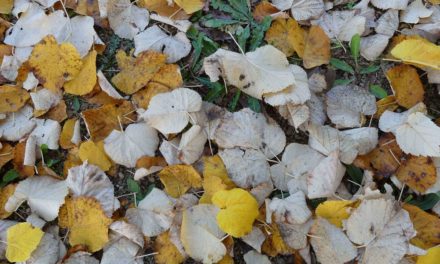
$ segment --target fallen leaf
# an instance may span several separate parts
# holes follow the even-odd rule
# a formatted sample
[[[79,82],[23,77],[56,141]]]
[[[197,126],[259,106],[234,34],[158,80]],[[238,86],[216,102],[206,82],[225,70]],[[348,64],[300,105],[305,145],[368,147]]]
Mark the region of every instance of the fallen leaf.
[[[420,67],[426,66],[440,71],[440,64],[438,63],[440,59],[440,47],[435,44],[428,41],[427,39],[410,39],[404,40],[395,46],[391,51],[392,56],[403,61],[405,63],[411,64]]]
[[[64,121],[68,117],[67,112],[67,106],[64,100],[61,100],[57,105],[53,107],[41,117],[45,119],[50,119],[56,121],[60,123]]]
[[[47,37],[40,43],[35,46],[28,61],[29,66],[42,85],[46,88],[56,93],[63,85],[67,81],[74,79],[80,71],[82,66],[82,62],[79,53],[73,45],[69,43],[58,44],[54,37],[51,36]]]
[[[392,88],[394,92],[395,97],[398,104],[406,108],[410,108],[420,102],[424,101],[424,88],[416,69],[411,66],[407,65],[399,65],[392,68],[386,72],[386,76],[389,81]]]
[[[417,264],[436,264],[440,258],[440,247],[433,247],[427,250],[427,254],[422,256],[418,256],[417,260]]]
[[[271,26],[266,33],[265,38],[266,42],[274,46],[280,50],[288,57],[289,57],[297,53],[300,58],[302,58],[304,54],[305,44],[307,33],[304,29],[301,28],[297,22],[294,19],[290,18],[288,19],[278,19],[272,22]]]
[[[138,3],[139,6],[144,7],[151,12],[154,12],[161,16],[167,17],[171,17],[176,20],[184,19],[188,19],[189,17],[181,7],[174,3],[174,1],[160,0],[140,0]]]
[[[104,171],[105,171],[109,170],[112,165],[104,150],[104,145],[102,141],[101,141],[97,143],[94,142],[89,140],[80,144],[78,155],[83,162],[88,161],[88,163],[95,165],[102,169]]]
[[[401,164],[399,168],[396,173],[397,178],[401,181],[406,184],[412,189],[417,191],[423,193],[433,185],[434,185],[437,179],[436,168],[431,158],[428,157],[416,156],[409,155]]]
[[[435,215],[426,212],[422,210],[416,206],[408,204],[404,204],[403,208],[408,212],[415,229],[416,229],[417,233],[415,237],[411,239],[411,243],[423,249],[428,250],[429,248],[437,246],[440,242],[440,219]]]
[[[61,132],[59,142],[60,146],[64,149],[69,149],[75,147],[75,144],[72,142],[74,138],[76,127],[80,128],[79,127],[79,122],[76,118],[72,118],[70,119],[69,119],[65,122]]]
[[[408,6],[402,13],[400,19],[401,22],[415,24],[419,22],[420,18],[425,18],[430,17],[433,13],[433,11],[427,8],[424,3],[420,0],[416,0],[412,2],[408,5]]]
[[[191,14],[196,12],[200,10],[204,7],[205,3],[203,0],[174,0],[174,4],[175,3],[183,9],[187,14]]]
[[[32,227],[30,223],[19,223],[7,229],[7,240],[6,257],[8,261],[15,262],[23,262],[29,259],[31,255],[32,251],[36,249],[42,238],[44,233],[41,229]]]
[[[303,58],[303,64],[306,69],[308,69],[319,66],[325,64],[329,64],[331,55],[330,48],[330,40],[326,34],[321,27],[317,26],[312,26],[309,31],[305,42],[305,46]]]
[[[3,14],[9,14],[11,11],[14,5],[14,1],[12,0],[8,0],[3,2],[2,3],[0,6],[0,13]]]
[[[232,180],[228,176],[227,171],[221,159],[217,154],[213,156],[207,156],[203,157],[203,165],[204,163],[203,172],[203,181],[202,185],[204,190],[204,193],[200,200],[200,203],[212,203],[211,200],[212,196],[219,190],[230,189],[236,187]]]
[[[286,198],[281,199],[276,197],[272,198],[272,200],[266,202],[266,214],[270,215],[274,215],[275,220],[278,224],[282,223],[296,225],[304,224],[311,217],[312,213],[308,207],[307,207],[305,195],[302,191],[298,191],[293,193]]]
[[[132,39],[138,33],[144,30],[147,26],[149,22],[149,12],[145,8],[141,8],[132,3],[128,0],[109,0],[104,3],[107,3],[107,14],[110,26],[110,27],[114,32],[117,35],[121,38]]]
[[[266,255],[263,255],[254,250],[250,250],[252,251],[248,251],[245,255],[244,253],[243,257],[246,264],[251,264],[255,263],[264,264],[268,264],[272,263]]]
[[[374,6],[380,9],[394,9],[403,10],[407,7],[408,3],[408,0],[392,0],[384,2],[385,1],[377,0],[372,0],[371,2],[373,6]]]
[[[21,88],[17,86],[3,85],[5,86],[0,86],[0,113],[15,112],[22,108],[26,103],[30,97],[30,96],[26,90]]]
[[[65,92],[70,94],[77,95],[84,95],[92,92],[97,80],[96,73],[96,62],[97,52],[93,49],[87,56],[82,59],[82,67],[80,71],[75,78],[69,81],[64,84],[64,88]]]
[[[173,165],[165,167],[158,175],[162,183],[165,187],[165,190],[171,197],[178,198],[187,192],[188,189],[193,188],[198,188],[202,187],[202,180],[198,172],[190,165]]]
[[[14,157],[12,163],[14,167],[14,169],[18,171],[21,176],[26,177],[32,176],[35,174],[35,170],[33,166],[28,166],[24,165],[24,159],[26,144],[26,142],[20,142],[15,146]]]
[[[108,241],[108,227],[113,221],[105,215],[98,201],[93,198],[87,197],[80,197],[76,198],[70,198],[66,199],[65,204],[60,208],[58,225],[63,228],[69,228],[69,242],[71,246],[82,244],[86,245],[89,251],[94,252],[101,250]]]
[[[265,225],[265,231],[267,235],[267,237],[262,246],[262,252],[272,257],[274,257],[280,254],[283,255],[292,254],[294,251],[294,249],[290,248],[284,241],[280,233],[279,228],[275,222],[273,222],[273,223],[266,227]]]
[[[154,256],[156,263],[161,264],[179,264],[184,262],[185,258],[178,250],[175,246],[170,240],[170,237],[169,232],[165,232],[160,235],[155,239],[154,244],[154,250],[159,253]]]
[[[166,55],[153,51],[148,51],[140,53],[136,58],[132,57],[121,50],[116,53],[116,60],[121,71],[112,78],[112,83],[121,91],[127,94],[132,94],[138,91],[142,88],[146,86],[160,68],[165,65],[166,59]]]
[[[159,94],[169,92],[171,91],[169,87],[166,86],[159,83],[151,82],[149,83],[148,83],[146,87],[140,90],[133,94],[132,99],[135,104],[139,107],[145,109],[149,107],[150,102],[153,97]]]
[[[267,1],[260,1],[255,7],[253,12],[253,16],[256,21],[261,22],[264,18],[264,17],[272,15],[278,13],[285,14],[283,13],[282,13],[273,5],[269,2]]]
[[[396,98],[394,95],[390,95],[384,98],[383,98],[376,102],[377,110],[374,116],[374,118],[378,119],[385,111],[393,111],[397,109],[399,107],[397,103]]]
[[[322,203],[317,207],[315,212],[317,216],[324,218],[330,223],[334,225],[339,228],[343,228],[342,227],[343,220],[349,219],[351,209],[354,204],[354,201],[345,201],[329,200],[331,201],[326,201]]]
[[[215,193],[212,198],[212,203],[220,208],[216,218],[220,229],[234,237],[241,237],[251,232],[253,223],[259,214],[258,208],[258,204],[254,197],[248,192],[239,188],[228,190],[222,190]]]
[[[0,189],[0,219],[4,219],[9,217],[12,213],[5,210],[5,205],[10,197],[14,194],[16,186],[16,184],[9,184]]]
[[[0,169],[6,164],[13,159],[14,159],[15,153],[15,147],[7,143],[0,143],[2,147],[1,146],[0,153]]]
[[[183,81],[182,76],[180,71],[180,67],[176,64],[166,64],[159,68],[159,69],[153,76],[150,83],[158,83],[166,86],[171,89],[182,87]]]

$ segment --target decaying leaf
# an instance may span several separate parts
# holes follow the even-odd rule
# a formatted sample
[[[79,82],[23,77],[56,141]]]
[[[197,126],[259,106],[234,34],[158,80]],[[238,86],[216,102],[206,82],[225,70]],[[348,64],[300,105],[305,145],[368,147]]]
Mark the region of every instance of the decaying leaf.
[[[131,39],[138,33],[144,30],[148,24],[149,20],[149,11],[143,8],[140,8],[132,3],[128,0],[109,0],[104,2],[107,3],[106,9],[108,16],[110,26],[119,37],[124,38]]]
[[[27,101],[30,97],[29,93],[24,89],[22,89],[18,86],[4,85],[5,86],[0,86],[0,113],[16,112],[17,111],[25,105]]]
[[[8,184],[7,186],[3,187],[0,191],[0,219],[4,219],[10,216],[12,213],[5,210],[5,206],[9,198],[14,194],[16,186],[16,184]]]
[[[171,197],[178,198],[184,194],[185,194],[188,189],[193,188],[200,188],[202,185],[202,180],[198,172],[190,165],[172,165],[166,167],[159,173],[159,177],[161,181],[165,186],[165,190]]]
[[[185,259],[185,258],[170,240],[170,237],[169,232],[165,232],[157,237],[155,240],[154,245],[154,249],[159,253],[154,256],[156,263],[161,264],[178,264],[182,263]]]
[[[397,178],[401,181],[406,184],[412,189],[417,191],[423,193],[433,185],[436,183],[437,177],[436,168],[431,158],[427,157],[420,156],[420,157],[409,155],[401,164],[399,168],[396,173]]]
[[[437,245],[440,243],[440,237],[439,239],[440,229],[440,219],[436,216],[428,213],[422,210],[416,206],[408,204],[404,204],[403,208],[408,212],[415,229],[417,231],[417,235],[411,239],[411,243],[419,247],[424,249],[428,249]]]

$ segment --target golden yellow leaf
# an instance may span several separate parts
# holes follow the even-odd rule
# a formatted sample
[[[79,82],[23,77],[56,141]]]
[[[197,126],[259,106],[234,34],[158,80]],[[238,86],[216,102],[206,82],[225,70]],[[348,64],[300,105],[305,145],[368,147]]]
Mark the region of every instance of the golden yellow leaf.
[[[104,171],[105,171],[109,170],[112,165],[111,161],[110,160],[107,156],[104,150],[103,142],[101,141],[96,144],[92,141],[90,140],[85,142],[84,142],[80,145],[79,149],[79,153],[78,153],[80,158],[83,162],[87,160],[89,164],[92,164],[97,166],[103,170]]]
[[[170,240],[169,236],[169,232],[165,232],[158,236],[156,238],[154,242],[154,250],[159,253],[155,255],[154,256],[155,262],[158,264],[178,264],[182,263],[186,259],[185,258],[179,251],[176,247]]]
[[[9,14],[11,11],[13,7],[14,3],[14,1],[12,0],[2,0],[0,3],[0,13],[3,14]]]
[[[27,91],[17,86],[5,85],[1,86],[0,87],[0,113],[15,112],[17,111],[25,105],[27,101],[30,97]]]
[[[216,263],[219,264],[234,264],[234,260],[233,259],[230,255],[226,254],[219,262]]]
[[[254,10],[253,12],[253,16],[255,20],[261,22],[264,18],[265,17],[279,12],[279,10],[274,6],[272,4],[265,0],[263,0],[256,5]]]
[[[114,129],[119,130],[121,125],[128,124],[136,120],[135,114],[135,110],[131,102],[127,101],[122,101],[121,103],[115,104],[107,104],[95,109],[89,109],[82,112],[82,115],[89,133],[93,141],[100,141],[106,138]]]
[[[15,262],[23,262],[30,258],[32,252],[36,249],[42,238],[45,233],[38,228],[34,228],[30,223],[25,222],[19,223],[7,229],[7,236],[6,257],[8,261]]]
[[[270,44],[274,46],[280,50],[288,57],[294,55],[295,51],[301,59],[304,54],[305,44],[307,33],[304,29],[302,29],[296,21],[291,18],[287,19],[276,19],[266,33],[265,40]]]
[[[70,94],[77,95],[84,95],[92,92],[97,80],[96,71],[96,62],[97,52],[93,49],[87,56],[83,58],[82,63],[82,67],[79,73],[75,78],[68,82],[64,83],[64,88],[65,92]]]
[[[403,61],[405,63],[411,64],[420,67],[426,66],[440,71],[440,46],[430,42],[428,40],[419,38],[420,39],[408,39],[403,41],[395,46],[391,51],[392,56]]]
[[[189,188],[198,188],[202,187],[202,181],[201,177],[197,171],[190,165],[171,165],[165,168],[159,173],[160,181],[165,185],[165,190],[171,197],[177,198],[186,193]]]
[[[174,2],[184,10],[187,14],[191,14],[196,12],[202,9],[205,3],[201,0],[174,0]]]
[[[249,233],[252,229],[253,223],[259,214],[257,200],[248,192],[239,188],[235,188],[230,190],[221,190],[215,193],[212,198],[212,203],[221,209],[217,215],[217,222],[220,228],[220,229],[234,237],[241,237]]]
[[[199,203],[212,203],[211,198],[212,200],[212,197],[217,191],[221,190],[225,190],[228,188],[227,187],[219,177],[211,176],[207,177],[204,177],[202,185],[204,190],[204,192],[202,196],[199,201]]]
[[[14,157],[12,161],[15,170],[19,171],[20,176],[26,177],[33,176],[35,173],[34,166],[29,166],[23,165],[24,159],[24,155],[26,146],[26,142],[24,141],[17,144],[16,144],[14,152]]]
[[[427,254],[425,255],[419,256],[418,255],[416,264],[438,264],[440,259],[440,246],[435,246],[437,247],[433,247],[427,250]],[[440,4],[440,1],[439,2]]]
[[[72,137],[74,132],[75,122],[76,124],[77,120],[76,118],[70,118],[72,119],[68,119],[64,124],[60,135],[59,142],[60,146],[64,149],[69,149],[74,147],[76,145],[75,144],[71,142]]]
[[[136,168],[144,168],[148,169],[153,166],[157,166],[166,167],[167,165],[167,164],[166,160],[162,157],[154,157],[144,156],[140,158],[139,158],[136,163]]]
[[[316,215],[326,219],[331,223],[336,226],[340,228],[342,228],[342,221],[346,219],[350,216],[350,210],[352,206],[355,202],[353,201],[342,201],[333,200],[329,201],[326,201],[320,204],[319,205],[316,209],[315,213]]]
[[[308,69],[325,64],[329,63],[331,55],[330,48],[330,40],[327,35],[322,29],[321,27],[317,26],[311,26],[306,39],[304,52],[303,59],[303,64],[306,69]]]
[[[428,2],[430,2],[432,4],[436,5],[440,4],[440,0],[428,0]]]
[[[396,177],[401,181],[406,184],[412,189],[422,193],[426,191],[430,187],[435,184],[437,176],[436,173],[436,168],[431,158],[430,157],[416,156],[409,155],[404,161],[402,161],[400,166],[396,173]]]
[[[391,111],[393,111],[399,107],[397,103],[396,98],[394,95],[390,95],[386,97],[381,99],[376,102],[377,110],[375,114],[374,113],[374,118],[378,119],[386,110]]]
[[[145,8],[151,12],[154,12],[162,16],[168,17],[172,17],[172,18],[177,20],[182,19],[188,19],[189,15],[176,4],[172,1],[164,0],[140,0],[138,3],[139,6]]]
[[[63,164],[63,175],[68,175],[68,170],[73,167],[77,166],[82,165],[82,162],[78,154],[79,151],[77,147],[73,147],[75,148],[70,149],[65,160]]]
[[[424,101],[424,88],[416,69],[414,67],[407,65],[399,65],[390,69],[386,72],[386,76],[391,86],[394,91],[396,100],[399,105],[406,108],[410,108],[420,102]]]
[[[140,90],[133,94],[132,98],[133,102],[137,105],[137,107],[145,109],[147,108],[151,99],[156,95],[162,93],[169,92],[170,90],[167,86],[157,83],[153,82],[149,82],[151,83],[148,83],[147,87]]]
[[[4,219],[10,216],[13,212],[9,212],[4,209],[5,207],[5,205],[9,198],[10,197],[14,194],[16,186],[16,184],[11,184],[7,185],[0,190],[0,219]]]
[[[14,157],[14,147],[11,145],[7,143],[1,142],[2,147],[0,150],[0,169],[7,163],[13,159]]]
[[[81,197],[77,198],[72,198],[66,199],[65,204],[60,208],[59,217],[59,226],[63,228],[69,228],[69,242],[71,246],[82,244],[87,246],[90,252],[95,252],[100,250],[108,241],[108,227],[112,222],[112,220],[106,216],[99,202],[93,198],[89,197]]]
[[[168,87],[172,89],[177,88],[182,86],[183,82],[179,66],[175,64],[167,64],[163,66],[154,74],[154,75],[151,80],[151,82],[155,82],[163,85]]]
[[[261,251],[265,254],[271,257],[274,257],[280,254],[285,255],[294,253],[295,250],[294,250],[287,245],[284,241],[282,237],[278,227],[275,222],[271,222],[273,223],[267,226],[264,226],[265,232],[267,234],[267,238],[263,243]]]
[[[119,68],[122,70],[112,78],[113,84],[121,91],[127,94],[132,94],[136,92],[147,85],[148,83],[162,66],[165,65],[166,59],[166,55],[153,51],[148,51],[140,53],[136,58],[132,57],[121,50],[117,52],[116,57]]]
[[[63,43],[59,45],[53,36],[49,36],[41,40],[43,41],[35,46],[28,61],[30,67],[42,85],[46,88],[56,92],[62,87],[65,82],[74,79],[81,69],[82,63],[80,55],[74,46],[69,43]]]
[[[409,241],[416,246],[421,247],[419,248],[427,249],[440,244],[440,218],[435,215],[430,214],[422,210],[416,206],[408,204],[404,204],[403,207],[409,214],[414,227],[417,232],[416,236]]]
[[[203,157],[204,166],[203,171],[203,181],[202,185],[204,190],[204,194],[200,199],[199,203],[211,203],[211,199],[215,192],[222,190],[231,189],[235,187],[235,185],[229,177],[226,169],[221,158],[217,155],[209,156]]]

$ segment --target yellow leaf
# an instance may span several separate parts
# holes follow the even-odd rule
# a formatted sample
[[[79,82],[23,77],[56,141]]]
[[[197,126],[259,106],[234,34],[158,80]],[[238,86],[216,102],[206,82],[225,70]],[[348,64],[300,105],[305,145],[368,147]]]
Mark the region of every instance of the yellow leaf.
[[[182,86],[183,82],[179,66],[175,64],[167,64],[163,66],[154,74],[154,75],[151,80],[151,82],[155,82],[161,84],[170,88],[173,89],[177,88]]]
[[[89,164],[92,164],[97,166],[103,170],[104,171],[105,171],[109,170],[112,165],[111,161],[109,159],[104,151],[103,142],[101,141],[96,144],[92,141],[88,141],[84,142],[80,145],[79,150],[79,156],[81,160],[83,162],[87,160]]]
[[[164,168],[159,174],[160,180],[164,184],[166,192],[172,197],[177,198],[186,193],[187,190],[192,187],[194,188],[198,188],[202,187],[202,182],[201,177],[197,171],[190,165],[172,165]]]
[[[182,263],[186,259],[185,258],[179,251],[174,244],[170,241],[169,232],[165,232],[158,236],[156,238],[154,242],[154,250],[159,253],[155,255],[154,256],[155,262],[158,264],[178,264]]]
[[[396,173],[396,177],[401,181],[408,185],[412,189],[422,193],[426,191],[430,187],[436,183],[436,178],[437,178],[435,165],[430,157],[416,156],[409,155],[404,161],[402,161],[400,166]]]
[[[425,39],[407,39],[396,45],[391,51],[392,56],[403,61],[403,62],[414,65],[420,67],[424,66],[432,68],[440,71],[440,46],[432,43]]]
[[[121,91],[127,94],[132,94],[136,92],[147,85],[148,83],[162,66],[165,65],[166,60],[166,56],[164,54],[153,51],[148,51],[140,53],[136,58],[129,56],[125,52],[121,50],[117,52],[116,57],[119,68],[122,70],[112,78],[113,84]]]
[[[307,32],[299,26],[299,25],[292,17],[287,19],[278,19],[273,22],[271,26],[266,33],[265,40],[270,44],[274,46],[280,50],[288,57],[294,55],[295,51],[301,59],[304,54],[305,43]]]
[[[212,203],[221,209],[217,215],[217,222],[220,228],[220,229],[234,237],[241,237],[249,233],[252,229],[253,222],[259,216],[258,204],[255,198],[248,192],[240,188],[236,188],[231,190],[222,190],[215,193],[212,198]]]
[[[3,85],[5,86],[0,86],[0,113],[15,112],[17,111],[25,105],[27,101],[30,97],[27,91],[17,86]]]
[[[264,242],[261,249],[263,253],[269,256],[274,257],[280,254],[285,255],[294,253],[295,250],[294,250],[287,245],[284,241],[282,237],[278,227],[274,221],[271,225],[265,226],[264,225],[265,231],[268,235],[267,239]]]
[[[135,120],[134,108],[130,101],[122,101],[121,103],[115,104],[107,104],[95,109],[89,109],[82,112],[82,115],[86,125],[87,129],[90,134],[92,140],[97,142],[102,140],[106,138],[114,129],[119,130],[121,125],[128,124]]]
[[[204,1],[198,0],[174,0],[174,2],[184,10],[187,14],[191,14],[198,11],[202,9],[204,5]]]
[[[93,49],[87,56],[83,58],[82,63],[83,65],[81,70],[77,76],[72,80],[64,84],[64,88],[65,92],[70,94],[77,95],[84,95],[89,93],[93,91],[95,85],[97,80],[96,71],[96,62],[97,52]]]
[[[67,155],[66,159],[63,164],[63,173],[64,175],[68,175],[68,171],[70,168],[82,165],[82,162],[78,155],[78,151],[79,152],[77,147],[73,147],[75,148],[70,149]]]
[[[0,169],[7,163],[13,159],[14,158],[14,154],[15,148],[11,145],[7,143],[1,142],[2,147],[0,150]]]
[[[13,7],[14,3],[14,1],[12,0],[2,0],[0,3],[0,13],[3,14],[9,14],[11,11]]]
[[[151,12],[154,12],[162,16],[169,17],[171,17],[176,20],[184,19],[188,19],[189,17],[178,5],[171,1],[165,0],[140,0],[138,3],[139,6],[145,8]]]
[[[336,226],[340,228],[342,227],[342,221],[346,219],[350,216],[350,212],[351,206],[355,203],[352,201],[326,201],[318,205],[315,211],[316,215],[326,219],[331,223]]]
[[[403,207],[409,214],[414,227],[417,232],[416,236],[410,240],[411,243],[421,248],[426,249],[436,246],[440,244],[440,218],[434,215],[428,213],[415,206],[407,204],[404,204]]]
[[[325,64],[329,63],[331,55],[330,50],[330,40],[326,34],[321,27],[317,26],[311,26],[308,34],[306,40],[303,58],[303,64],[306,69],[308,69]]]
[[[9,198],[10,197],[14,194],[16,186],[16,184],[9,184],[1,189],[0,192],[0,219],[4,219],[10,216],[12,213],[5,210],[5,205]]]
[[[71,142],[72,137],[74,132],[75,122],[76,124],[77,120],[76,118],[73,118],[69,119],[65,122],[60,135],[59,141],[60,145],[63,149],[67,149],[71,148],[75,146],[75,144]]]
[[[32,252],[36,249],[42,238],[45,233],[38,228],[32,227],[30,223],[25,222],[23,223],[19,223],[7,229],[7,238],[6,257],[8,261],[13,262],[23,262],[30,258]]]
[[[80,55],[74,46],[69,43],[58,44],[53,36],[49,36],[41,40],[43,41],[35,46],[28,61],[28,63],[35,75],[43,86],[55,92],[61,88],[65,82],[74,79],[81,69],[82,63]]]
[[[147,87],[140,90],[133,94],[132,99],[135,104],[139,107],[144,109],[148,108],[150,100],[157,94],[169,92],[170,90],[167,86],[157,83],[153,82],[149,82],[151,83],[148,83]]]
[[[391,86],[394,91],[396,100],[399,105],[406,108],[410,108],[420,102],[424,101],[424,88],[416,69],[414,67],[407,65],[399,65],[390,69],[386,72],[386,76],[389,81]]]
[[[396,97],[394,95],[390,95],[386,97],[381,99],[376,102],[377,108],[377,110],[375,114],[374,113],[374,118],[378,119],[386,110],[391,111],[393,111],[399,107],[396,101]]]
[[[81,197],[77,198],[72,198],[66,199],[65,204],[60,208],[59,217],[59,226],[63,228],[69,228],[69,242],[71,246],[82,244],[87,246],[90,252],[95,252],[101,250],[108,241],[108,227],[112,222],[112,220],[106,216],[99,202],[93,198],[89,197]]]
[[[203,173],[203,184],[204,193],[199,202],[200,203],[211,203],[211,199],[215,192],[220,190],[231,189],[237,186],[231,180],[228,176],[227,171],[221,159],[218,155],[203,157],[204,166]]]
[[[418,255],[416,264],[438,264],[440,259],[440,248],[438,245],[437,247],[433,247],[427,250],[427,254],[422,256],[419,256]]]

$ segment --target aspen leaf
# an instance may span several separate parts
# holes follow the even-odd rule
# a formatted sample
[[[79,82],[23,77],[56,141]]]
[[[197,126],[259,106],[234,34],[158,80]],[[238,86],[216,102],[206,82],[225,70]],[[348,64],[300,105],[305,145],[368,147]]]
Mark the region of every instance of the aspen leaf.
[[[132,3],[128,0],[109,0],[104,2],[106,3],[107,14],[110,26],[113,30],[115,34],[122,38],[131,39],[138,33],[142,31],[147,27],[149,20],[149,14],[148,10],[139,7]]]
[[[202,180],[200,176],[196,170],[190,165],[172,165],[167,167],[166,167],[159,173],[159,177],[161,181],[165,186],[165,190],[171,197],[178,198],[182,195],[185,194],[188,189],[193,188],[198,188],[202,187]]]
[[[305,46],[303,58],[303,64],[306,69],[308,69],[329,63],[331,55],[330,48],[330,39],[322,29],[321,27],[317,26],[312,26],[309,31],[305,42]]]
[[[423,101],[424,97],[424,88],[416,69],[411,66],[407,65],[399,65],[392,68],[386,72],[386,76],[390,83],[392,88],[394,91],[396,100],[399,105],[406,108],[410,108],[418,103]]]
[[[138,3],[139,6],[144,7],[151,12],[154,12],[161,16],[168,17],[166,18],[171,17],[176,20],[185,19],[189,17],[181,7],[172,1],[162,0],[140,0]],[[151,17],[153,18],[153,14]]]
[[[203,157],[204,166],[203,169],[203,181],[202,185],[204,190],[204,193],[200,200],[200,203],[211,203],[211,199],[215,192],[226,189],[230,189],[235,187],[235,185],[229,177],[226,169],[221,158],[217,155],[209,156]]]
[[[217,215],[217,222],[220,228],[225,232],[235,237],[241,237],[251,232],[253,223],[259,214],[258,208],[258,204],[254,197],[248,192],[240,188],[236,188],[231,190],[222,190],[215,193],[212,198],[212,203],[221,209]]]
[[[296,52],[301,59],[304,53],[305,43],[307,32],[299,26],[299,25],[294,19],[290,18],[288,19],[278,19],[273,22],[271,26],[266,33],[265,40],[270,44],[274,46],[280,50],[288,57],[292,56]]]
[[[317,207],[315,212],[317,216],[324,218],[332,224],[340,228],[342,228],[342,221],[347,219],[350,215],[350,210],[354,203],[353,201],[342,201],[332,200],[330,201],[326,201],[322,203]]]
[[[151,82],[146,87],[140,90],[133,94],[132,99],[135,104],[139,107],[142,108],[147,109],[149,105],[152,98],[157,95],[163,93],[169,92],[170,88],[166,86],[159,83]]]
[[[191,14],[198,11],[202,9],[205,4],[205,2],[201,0],[174,0],[174,2],[184,10],[187,14]]]
[[[63,228],[69,228],[69,243],[73,246],[80,244],[86,245],[91,252],[95,252],[103,248],[103,247],[108,241],[108,228],[112,221],[111,219],[106,216],[98,201],[93,198],[87,197],[80,197],[78,198],[72,198],[66,199],[64,206],[60,209],[59,218],[59,225]]]
[[[30,96],[26,90],[21,88],[17,86],[3,85],[5,86],[0,86],[0,113],[15,112],[17,111],[24,106],[30,97]]]
[[[392,56],[398,59],[400,59],[405,63],[411,64],[420,67],[424,66],[432,68],[440,71],[440,46],[430,42],[425,39],[406,39],[401,42],[394,47],[391,51]]]
[[[155,74],[166,62],[166,57],[164,54],[153,51],[148,51],[140,53],[136,58],[132,57],[121,50],[116,53],[116,60],[121,71],[112,78],[112,83],[121,91],[127,94],[132,94],[145,87]]]
[[[6,257],[9,261],[14,262],[23,262],[30,258],[32,252],[36,249],[42,238],[45,233],[38,228],[31,227],[31,224],[25,222],[17,224],[7,229],[7,240]]]
[[[268,226],[266,232],[268,235],[267,239],[264,242],[262,246],[262,252],[272,257],[274,257],[278,255],[279,254],[285,255],[293,253],[294,249],[290,248],[284,241],[281,235],[279,228],[275,222],[274,222]]]
[[[60,136],[59,143],[62,149],[69,149],[74,147],[75,145],[72,141],[74,134],[75,127],[78,121],[76,118],[71,118],[73,119],[69,119],[64,123]]]
[[[170,240],[170,236],[169,232],[165,232],[157,237],[154,242],[154,250],[159,253],[154,256],[156,263],[161,264],[178,264],[182,263],[185,259],[185,258],[179,251],[176,247]]]
[[[84,142],[80,145],[79,150],[79,156],[82,161],[87,161],[91,164],[95,165],[102,169],[104,171],[105,171],[109,170],[112,165],[111,161],[109,159],[105,153],[104,148],[103,142],[101,141],[97,143],[97,144],[92,141],[88,141]]]
[[[76,49],[72,44],[68,43],[57,44],[57,41],[51,36],[45,38],[42,42],[36,45],[33,50],[28,62],[29,66],[32,70],[39,81],[44,87],[55,92],[62,87],[65,82],[74,79],[80,71],[83,63],[82,63],[80,55]]]
[[[180,67],[176,64],[165,64],[154,74],[151,80],[151,82],[157,83],[166,86],[171,89],[174,89],[182,86],[183,82],[182,76],[180,71]]]
[[[426,249],[436,246],[440,243],[440,219],[436,215],[430,214],[422,210],[418,207],[413,205],[408,204],[404,204],[403,208],[408,212],[415,229],[417,233],[415,237],[411,239],[411,243],[421,248]]]
[[[283,12],[281,12],[273,5],[269,2],[265,0],[260,2],[256,5],[254,9],[253,14],[254,19],[260,22],[264,19],[264,17],[272,15],[280,15],[278,16],[282,18],[286,18],[289,16]]]
[[[434,185],[437,179],[436,168],[431,158],[427,157],[419,156],[415,156],[409,155],[406,160],[402,161],[400,166],[396,173],[397,178],[401,181],[406,184],[412,189],[417,191],[423,193],[433,185]]]
[[[14,147],[7,143],[4,143],[0,142],[0,143],[2,146],[2,148],[0,150],[0,169],[6,164],[14,158],[15,147]]]
[[[91,92],[95,86],[97,80],[96,71],[96,62],[97,52],[93,49],[87,56],[82,59],[82,67],[80,71],[76,77],[72,80],[64,84],[64,88],[65,92],[70,94],[77,95],[83,95],[87,94]]]
[[[26,145],[26,142],[20,142],[15,146],[14,157],[12,161],[15,170],[17,170],[21,176],[32,176],[35,174],[35,170],[33,166],[28,166],[24,165],[24,157]]]
[[[436,264],[440,258],[440,247],[436,246],[438,247],[433,247],[427,250],[427,254],[422,256],[418,256],[416,264]]]

